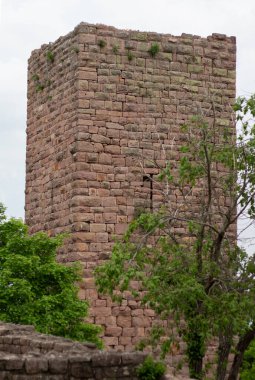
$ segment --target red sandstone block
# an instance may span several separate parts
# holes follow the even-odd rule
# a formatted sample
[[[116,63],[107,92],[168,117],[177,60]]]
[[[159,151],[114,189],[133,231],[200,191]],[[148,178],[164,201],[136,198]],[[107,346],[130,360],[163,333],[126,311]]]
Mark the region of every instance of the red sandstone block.
[[[110,234],[114,234],[115,232],[115,225],[113,224],[107,224],[107,232]],[[109,238],[111,241],[110,237]]]
[[[103,317],[99,316],[101,317],[96,317],[95,319],[95,323],[98,325],[102,326],[106,325],[106,324],[105,320],[106,322],[106,317]]]
[[[91,153],[86,153],[88,154],[84,155],[84,159],[86,159],[88,163],[96,163],[98,160],[98,155],[99,154],[95,153],[89,152]],[[93,146],[93,151],[94,149],[94,144]]]
[[[110,317],[106,317],[105,320],[105,324],[108,326],[115,326],[117,325],[116,321],[116,317],[112,316],[108,316]],[[107,301],[107,306],[108,304],[108,299]]]
[[[106,223],[116,223],[116,213],[112,213],[114,212],[110,213],[105,213],[103,214],[103,218]]]
[[[81,252],[80,254],[79,252],[79,257],[75,260],[78,261],[76,260],[82,261],[86,260],[89,261],[93,261],[98,260],[99,256],[98,258],[98,252],[94,252],[90,250],[85,253]]]
[[[83,99],[79,99],[78,102],[78,107],[86,109],[90,107],[90,101],[88,100]]]
[[[105,344],[107,347],[116,346],[118,345],[118,337],[104,337],[103,339],[105,343]]]
[[[134,214],[134,206],[127,206],[127,208],[126,212],[128,216],[133,216]]]
[[[105,102],[102,100],[91,100],[90,103],[91,108],[98,109],[104,109],[105,107]]]
[[[141,327],[137,327],[135,328],[136,334],[134,335],[141,337],[145,336],[145,328]]]
[[[106,197],[102,199],[102,206],[105,207],[109,207],[116,206],[116,198],[114,197]]]
[[[114,174],[107,174],[107,181],[114,181]]]
[[[141,340],[141,337],[140,336],[136,336],[131,338],[132,345],[134,345],[134,346],[138,344]]]
[[[84,243],[84,242],[92,240],[93,241],[95,237],[95,235],[94,233],[84,232],[74,232],[72,235],[72,242],[75,243],[80,242]]]
[[[96,241],[99,242],[108,242],[108,233],[98,232],[100,233],[96,233]]]
[[[102,251],[102,243],[97,243],[94,242],[90,243],[90,250],[94,252],[98,252]]]
[[[111,138],[114,138],[119,139],[120,134],[119,130],[112,129],[108,129],[110,130],[107,130],[107,136]]]
[[[131,345],[131,337],[125,336],[121,336],[119,339],[119,343],[125,346],[127,345]]]
[[[136,329],[134,327],[130,328],[124,327],[123,330],[123,337],[131,337],[136,335]],[[124,343],[127,344],[129,343]]]
[[[144,315],[144,317],[140,316],[141,317],[133,317],[132,320],[132,326],[137,327],[149,327],[151,323],[150,324],[150,319],[149,317],[145,317]]]
[[[115,145],[108,145],[104,147],[104,151],[107,153],[114,154],[120,154],[121,152],[121,148],[119,146]]]
[[[75,152],[80,152],[93,153],[94,151],[94,146],[91,142],[83,141],[77,141],[74,146]]]
[[[72,198],[71,203],[71,207],[80,206],[89,206],[87,207],[95,206],[93,207],[101,206],[102,201],[99,197],[83,196],[76,196]]]
[[[119,215],[121,216],[117,216],[117,223],[127,223],[127,216],[123,215]]]
[[[78,79],[85,80],[83,79],[88,80],[97,80],[97,72],[89,71],[79,70],[78,75]]]
[[[150,309],[144,309],[144,315],[150,317],[155,317],[155,311]]]
[[[97,143],[93,142],[92,145],[93,143],[94,152],[95,152],[99,153],[104,151],[104,147],[101,143]]]
[[[105,164],[107,165],[111,165],[112,163],[112,158],[111,154],[101,153],[100,152],[98,159],[99,163]]]
[[[112,166],[110,165],[96,164],[95,164],[91,165],[91,167],[92,171],[102,173],[111,173],[113,170]]]
[[[99,128],[97,126],[93,125],[89,127],[89,133],[94,133],[92,134],[98,133]]]
[[[112,308],[112,314],[118,316],[118,315],[125,316],[130,316],[131,314],[131,310],[126,304],[126,300],[123,300],[122,302],[122,306],[117,306]],[[124,304],[125,302],[125,306]]]
[[[92,300],[92,301],[97,299],[98,298],[98,294],[96,290],[94,289],[88,289],[88,288],[85,290],[86,294],[86,299],[88,300]]]
[[[95,214],[95,223],[103,223],[103,215],[101,214]]]
[[[127,327],[131,327],[131,320],[130,316],[118,316],[117,319],[117,325],[124,328]]]
[[[89,86],[88,88],[88,82],[89,84],[88,80],[79,80],[77,86],[78,84],[78,88],[81,90],[88,90]]]
[[[122,328],[120,327],[106,327],[105,334],[106,336],[119,337],[122,333]]]
[[[107,174],[103,173],[97,173],[97,180],[101,182],[108,180],[107,179]]]
[[[89,188],[89,196],[94,196],[95,198],[96,194],[96,189],[94,188]]]
[[[131,299],[131,300],[128,301],[128,306],[131,308],[129,309],[134,309],[140,305],[140,302],[136,301]]]
[[[128,226],[127,223],[122,223],[124,224],[116,224],[115,227],[115,232],[117,235],[121,235],[125,233],[127,229]]]
[[[131,313],[132,316],[143,316],[144,314],[144,310],[142,309],[134,309],[136,310],[132,310]]]
[[[106,230],[106,224],[100,224],[94,223],[90,225],[90,231],[93,232],[105,232]]]
[[[111,308],[107,307],[94,307],[92,308],[91,309],[91,315],[93,315],[97,317],[106,317],[111,315]]]
[[[75,249],[77,249],[77,251],[82,252],[88,251],[89,249],[88,244],[86,243],[76,243],[75,245]]]
[[[107,306],[106,303],[107,303],[106,300],[98,299],[97,301],[96,299],[95,305],[97,306],[101,306],[106,307]]]
[[[95,282],[94,278],[84,278],[83,281],[83,285],[84,289],[94,289],[95,287]]]
[[[84,289],[79,289],[78,296],[79,298],[83,300],[86,299],[86,293]]]
[[[109,189],[105,189],[99,188],[97,191],[97,195],[100,197],[109,197],[110,195],[110,191]]]

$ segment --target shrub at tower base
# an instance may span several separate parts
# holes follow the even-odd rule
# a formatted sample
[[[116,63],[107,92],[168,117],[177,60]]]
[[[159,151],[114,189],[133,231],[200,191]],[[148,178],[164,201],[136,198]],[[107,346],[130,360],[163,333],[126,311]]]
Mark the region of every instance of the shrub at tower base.
[[[88,304],[78,299],[78,288],[74,283],[80,279],[78,266],[65,266],[56,262],[56,250],[62,243],[63,237],[50,238],[44,233],[38,233],[29,237],[27,226],[20,220],[14,219],[6,220],[4,207],[0,204],[0,321],[34,325],[39,332],[61,336],[80,341],[87,341],[95,343],[99,347],[103,346],[98,335],[100,328],[83,322],[88,310]]]
[[[254,256],[250,256],[237,245],[236,224],[238,218],[246,217],[252,220],[255,216],[255,95],[248,99],[240,98],[233,107],[242,130],[236,139],[232,122],[227,126],[222,126],[212,103],[212,117],[195,117],[183,127],[179,161],[169,158],[154,183],[154,191],[164,195],[161,207],[153,212],[140,214],[130,225],[122,240],[115,244],[110,261],[97,269],[97,284],[100,292],[109,294],[116,299],[120,294],[128,289],[145,304],[155,310],[162,319],[170,319],[169,330],[153,329],[152,339],[163,334],[169,338],[161,340],[161,347],[163,352],[170,350],[174,340],[172,333],[173,323],[186,343],[186,351],[191,377],[198,379],[205,378],[203,361],[208,343],[212,337],[218,336],[218,354],[215,380],[225,380],[229,353],[234,349],[235,355],[233,365],[228,376],[229,380],[237,379],[244,352],[255,335],[255,309],[254,302],[255,280],[255,269]],[[132,289],[132,280],[139,281],[142,292],[138,293]]]

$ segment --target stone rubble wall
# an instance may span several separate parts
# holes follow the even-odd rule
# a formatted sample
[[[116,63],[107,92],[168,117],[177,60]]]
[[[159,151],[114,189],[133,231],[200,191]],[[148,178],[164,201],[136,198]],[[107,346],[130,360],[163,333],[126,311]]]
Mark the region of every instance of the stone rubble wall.
[[[151,163],[155,159],[159,165],[164,165],[168,153],[173,167],[179,159],[182,142],[181,125],[198,113],[204,114],[209,122],[215,117],[218,126],[233,128],[231,107],[235,98],[235,71],[236,53],[235,38],[217,34],[203,38],[185,33],[177,37],[173,35],[121,30],[106,26],[81,23],[68,35],[33,52],[29,60],[28,79],[27,163],[26,182],[26,221],[30,227],[31,233],[44,230],[53,235],[60,232],[68,232],[72,235],[59,254],[59,260],[66,263],[80,260],[84,269],[84,278],[81,285],[80,298],[89,300],[91,305],[90,321],[104,326],[104,341],[107,347],[122,351],[132,349],[149,330],[155,319],[153,310],[142,308],[139,302],[128,293],[120,308],[109,299],[99,297],[95,288],[93,276],[93,269],[107,259],[112,248],[114,239],[122,236],[128,224],[140,209],[156,210],[162,200],[162,195],[151,184],[146,175],[152,178],[159,172]],[[156,43],[160,50],[154,57],[147,51]],[[172,193],[169,201],[178,202],[176,194]],[[175,356],[178,360],[182,353],[176,351]],[[176,233],[186,233],[180,229],[176,227]],[[193,199],[192,206],[197,202]]]
[[[143,362],[146,355],[139,352],[122,353],[101,351],[97,350],[93,344],[79,343],[66,339],[43,334],[35,333],[33,326],[25,326],[12,324],[0,323],[0,380],[22,380],[28,379],[35,380],[44,379],[57,380],[78,379],[96,379],[100,380],[115,379],[137,380],[136,373],[137,366]]]

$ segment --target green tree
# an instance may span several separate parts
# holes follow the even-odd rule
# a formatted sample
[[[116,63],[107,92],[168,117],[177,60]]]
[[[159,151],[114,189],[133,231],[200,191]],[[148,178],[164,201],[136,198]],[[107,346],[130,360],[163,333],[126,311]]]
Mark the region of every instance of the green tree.
[[[76,284],[80,279],[80,269],[78,265],[66,266],[56,262],[56,249],[63,243],[63,235],[51,238],[44,233],[37,233],[31,236],[28,233],[28,228],[21,220],[13,219],[6,220],[5,209],[0,203],[0,321],[34,325],[37,331],[44,333],[66,337],[76,340],[94,342],[99,348],[103,345],[97,334],[102,330],[98,327],[84,322],[88,309],[88,303],[78,298],[78,288]]]
[[[219,340],[216,380],[224,380],[230,349],[237,348],[236,359],[245,346],[238,344],[253,334],[254,308],[254,280],[255,272],[254,257],[249,257],[245,251],[237,246],[236,225],[238,217],[245,216],[253,219],[255,215],[255,95],[249,99],[239,98],[234,106],[241,129],[240,135],[236,138],[231,120],[227,126],[219,119],[214,103],[206,119],[200,116],[192,118],[188,124],[183,126],[181,139],[184,143],[179,149],[180,159],[177,163],[174,156],[169,158],[156,179],[158,192],[163,194],[161,207],[152,213],[143,213],[131,223],[122,240],[115,244],[110,260],[96,270],[96,274],[99,291],[110,295],[116,299],[116,295],[130,289],[136,297],[140,297],[143,303],[154,309],[162,319],[171,317],[179,328],[179,332],[188,346],[186,350],[191,377],[203,379],[203,359],[211,336],[218,336]],[[132,280],[138,280],[144,292],[138,293],[132,290]],[[238,365],[232,368],[229,379],[235,380],[240,368],[240,359]],[[169,340],[164,343],[163,350],[170,346],[173,338],[170,333]],[[234,337],[241,337],[236,347]]]
[[[250,345],[249,347],[244,354],[244,357],[242,367],[241,376],[241,380],[250,380],[255,379],[255,341],[253,341]]]

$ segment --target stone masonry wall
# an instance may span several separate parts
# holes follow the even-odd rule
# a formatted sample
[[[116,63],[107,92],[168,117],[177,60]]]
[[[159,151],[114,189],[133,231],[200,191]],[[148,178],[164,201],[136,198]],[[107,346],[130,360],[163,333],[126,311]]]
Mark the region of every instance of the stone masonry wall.
[[[27,169],[26,178],[26,220],[32,233],[43,229],[50,234],[66,231],[71,233],[71,237],[59,254],[59,260],[63,262],[81,261],[84,268],[84,279],[81,285],[80,296],[89,300],[91,304],[90,321],[105,326],[104,340],[107,347],[124,350],[133,348],[137,341],[146,334],[154,319],[154,312],[141,306],[128,293],[120,308],[108,299],[98,297],[94,284],[93,271],[96,266],[106,260],[113,246],[113,237],[120,237],[135,214],[141,208],[155,210],[162,199],[157,189],[153,189],[153,176],[159,172],[151,163],[155,159],[159,165],[164,165],[166,156],[170,151],[173,163],[178,160],[181,141],[180,126],[199,111],[210,121],[215,116],[217,125],[231,127],[232,105],[235,97],[235,38],[217,34],[204,38],[186,34],[176,37],[171,35],[121,30],[106,26],[81,23],[68,35],[33,52],[29,60],[28,77]],[[157,43],[159,51],[154,57],[147,51]],[[141,161],[145,168],[141,170]]]
[[[0,380],[24,380],[29,379],[33,380],[52,379],[50,380],[86,379],[111,380],[116,379],[137,380],[136,369],[144,360],[146,355],[138,352],[128,353],[104,352],[97,350],[93,344],[79,343],[66,339],[48,335],[35,333],[33,326],[25,326],[12,324],[0,323]]]

